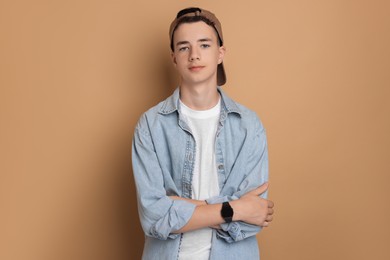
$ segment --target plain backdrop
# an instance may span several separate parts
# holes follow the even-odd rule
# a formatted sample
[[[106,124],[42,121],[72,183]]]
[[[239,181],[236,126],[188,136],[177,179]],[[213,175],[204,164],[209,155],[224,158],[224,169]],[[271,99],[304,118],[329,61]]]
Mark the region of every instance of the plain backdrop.
[[[275,221],[258,236],[263,260],[390,259],[390,205],[389,201],[390,147],[390,30],[389,1],[308,0],[188,1],[127,1],[123,0],[105,1],[51,1],[1,0],[0,8],[0,260],[119,260],[140,259],[143,245],[143,234],[139,223],[131,165],[131,144],[134,127],[140,115],[150,107],[170,95],[179,82],[170,60],[168,27],[178,10],[191,6],[199,6],[214,11],[222,23],[227,53],[225,64],[228,80],[224,90],[237,101],[257,112],[267,129],[270,160],[270,197],[276,204]]]

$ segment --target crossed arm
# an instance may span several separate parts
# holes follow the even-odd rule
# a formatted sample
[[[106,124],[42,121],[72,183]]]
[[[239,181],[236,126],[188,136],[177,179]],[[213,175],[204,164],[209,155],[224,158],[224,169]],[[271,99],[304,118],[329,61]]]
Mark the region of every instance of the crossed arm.
[[[268,189],[268,182],[245,194],[239,199],[230,202],[234,212],[233,221],[242,221],[254,225],[266,228],[273,219],[273,211],[274,204],[272,201],[258,197]],[[222,205],[220,204],[215,204],[209,205],[204,201],[183,198],[176,196],[169,196],[175,200],[184,200],[196,205],[193,215],[184,227],[172,233],[181,233],[206,227],[211,227],[220,229],[220,224],[225,223],[220,213]]]

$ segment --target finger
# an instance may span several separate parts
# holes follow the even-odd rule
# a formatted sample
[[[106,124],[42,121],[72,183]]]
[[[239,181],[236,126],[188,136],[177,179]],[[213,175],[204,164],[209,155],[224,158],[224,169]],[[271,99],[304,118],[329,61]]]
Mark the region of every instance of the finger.
[[[250,192],[251,193],[255,195],[260,195],[265,192],[268,188],[269,185],[267,181],[266,183],[262,184],[262,185],[255,189]]]
[[[269,226],[269,222],[265,221],[262,226],[263,227],[268,227]]]
[[[268,215],[273,215],[274,214],[274,210],[271,208],[269,208],[268,211]]]
[[[273,216],[272,215],[268,215],[266,218],[266,222],[271,222],[273,220]]]
[[[268,208],[273,208],[274,206],[274,205],[273,201],[268,200]]]

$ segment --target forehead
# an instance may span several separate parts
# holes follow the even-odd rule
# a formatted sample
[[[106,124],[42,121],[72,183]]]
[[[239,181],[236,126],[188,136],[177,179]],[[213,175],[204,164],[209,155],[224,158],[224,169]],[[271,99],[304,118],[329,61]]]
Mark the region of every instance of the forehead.
[[[173,41],[174,43],[178,41],[191,41],[191,40],[195,41],[200,39],[209,38],[216,42],[217,37],[217,34],[214,28],[202,21],[198,21],[200,22],[187,23],[183,23],[178,26],[175,31],[173,37]]]

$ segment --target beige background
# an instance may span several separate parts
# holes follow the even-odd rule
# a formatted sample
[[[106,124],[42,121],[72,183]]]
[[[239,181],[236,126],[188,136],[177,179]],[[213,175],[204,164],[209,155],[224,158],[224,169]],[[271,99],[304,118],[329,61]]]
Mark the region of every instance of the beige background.
[[[276,202],[276,217],[271,227],[258,235],[263,260],[390,259],[390,205],[389,201],[390,109],[390,36],[389,1],[304,0],[258,1],[86,1],[0,1],[0,159],[0,260],[77,260],[140,259],[143,239],[138,219],[130,156],[133,129],[141,113],[169,95],[179,81],[169,61],[168,25],[178,10],[188,6],[198,5],[214,11],[222,21],[228,53],[225,62],[229,82],[224,88],[229,95],[257,112],[266,126],[269,140],[271,188],[269,197]]]

